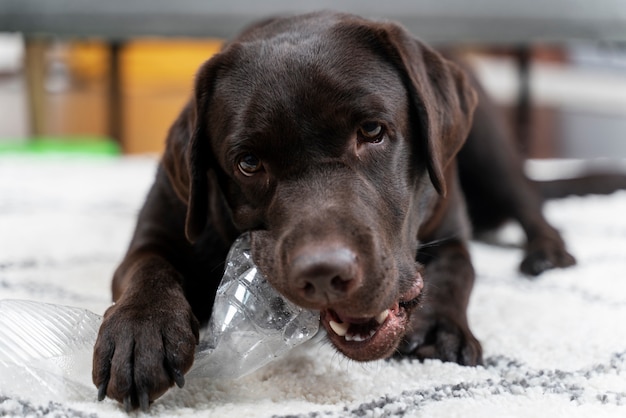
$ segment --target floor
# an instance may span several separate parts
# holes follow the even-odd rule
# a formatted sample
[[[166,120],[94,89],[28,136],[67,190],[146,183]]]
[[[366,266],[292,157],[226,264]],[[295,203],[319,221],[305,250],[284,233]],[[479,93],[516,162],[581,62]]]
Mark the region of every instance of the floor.
[[[535,105],[532,115],[531,140],[528,151],[531,157],[598,158],[626,157],[626,55],[623,50],[603,49],[593,45],[578,45],[568,50],[568,65],[543,61],[534,62],[531,68],[531,90]],[[195,69],[220,46],[218,41],[180,41],[145,39],[125,45],[121,59],[124,111],[123,150],[128,153],[161,152],[167,130],[191,92]],[[78,43],[52,43],[47,47],[45,83],[45,135],[107,137],[107,50],[103,44],[93,41]],[[30,122],[22,61],[24,44],[16,35],[0,35],[0,141],[19,140],[30,136]],[[517,86],[516,70],[512,60],[473,54],[471,61],[478,75],[494,98],[506,109],[515,101]]]

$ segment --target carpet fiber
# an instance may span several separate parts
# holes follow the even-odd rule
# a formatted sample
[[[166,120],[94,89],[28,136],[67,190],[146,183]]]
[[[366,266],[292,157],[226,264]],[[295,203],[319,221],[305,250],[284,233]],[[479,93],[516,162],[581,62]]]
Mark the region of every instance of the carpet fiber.
[[[184,389],[173,389],[151,406],[147,415],[161,417],[265,417],[308,416],[312,417],[381,416],[467,417],[504,416],[594,417],[626,415],[626,191],[607,196],[592,196],[548,202],[545,209],[548,218],[560,229],[580,264],[573,268],[548,272],[536,280],[528,280],[516,272],[522,253],[518,247],[519,231],[513,227],[505,228],[498,237],[505,245],[496,246],[475,242],[470,247],[478,276],[469,311],[470,324],[484,347],[485,367],[470,368],[433,361],[381,361],[362,365],[345,359],[321,339],[296,349],[286,357],[238,381],[229,384],[204,380],[189,381]],[[101,314],[110,303],[110,279],[127,246],[137,213],[155,173],[154,158],[45,158],[4,156],[0,158],[0,299],[25,299],[80,307]],[[56,416],[125,417],[123,410],[114,401],[97,402],[95,388],[82,399],[46,399],[0,385],[0,416]]]

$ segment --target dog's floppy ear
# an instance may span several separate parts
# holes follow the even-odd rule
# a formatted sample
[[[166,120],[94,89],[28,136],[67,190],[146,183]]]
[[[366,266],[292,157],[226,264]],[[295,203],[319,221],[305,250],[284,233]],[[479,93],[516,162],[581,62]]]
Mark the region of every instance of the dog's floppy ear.
[[[193,99],[184,109],[170,130],[162,160],[162,164],[177,195],[187,206],[185,233],[188,240],[195,243],[205,229],[209,219],[223,237],[228,236],[227,228],[229,216],[218,180],[221,170],[213,154],[208,126],[208,119],[211,98],[213,91],[215,74],[219,65],[218,59],[214,57],[205,63],[197,73]]]
[[[446,196],[446,185],[444,175],[445,169],[460,149],[467,138],[472,123],[473,113],[477,103],[477,96],[462,69],[416,39],[403,28],[395,24],[386,23],[377,26],[379,35],[388,51],[388,55],[404,76],[409,92],[412,109],[418,116],[412,123],[419,137],[419,150],[425,154],[425,162],[433,185],[440,194]]]

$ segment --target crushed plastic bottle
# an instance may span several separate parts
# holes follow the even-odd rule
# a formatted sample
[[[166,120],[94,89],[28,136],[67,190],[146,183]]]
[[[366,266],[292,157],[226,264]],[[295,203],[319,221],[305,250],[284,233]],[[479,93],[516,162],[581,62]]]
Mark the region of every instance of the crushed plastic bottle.
[[[211,319],[208,326],[202,333],[195,360],[188,377],[218,377],[234,379],[250,373],[281,356],[296,346],[310,339],[319,331],[319,312],[306,310],[285,299],[274,289],[258,270],[252,260],[250,246],[250,234],[246,233],[239,237],[233,245],[227,258],[225,273],[218,289]]]
[[[94,398],[94,387],[91,381],[91,371],[93,348],[102,318],[94,313],[82,309],[22,300],[1,300],[0,305],[0,393],[17,398],[25,397],[34,401],[47,402],[51,400],[85,400]]]
[[[319,330],[319,313],[303,309],[285,299],[275,291],[254,265],[250,252],[250,234],[246,233],[239,237],[233,245],[227,258],[225,272],[217,293],[210,322],[201,332],[194,363],[186,378],[212,378],[235,379],[251,373],[283,355],[296,346],[312,338]],[[85,400],[94,398],[95,390],[91,381],[91,368],[93,347],[103,317],[83,309],[21,300],[1,300],[0,305],[0,388],[4,394],[19,396],[31,395],[43,401],[53,399]]]

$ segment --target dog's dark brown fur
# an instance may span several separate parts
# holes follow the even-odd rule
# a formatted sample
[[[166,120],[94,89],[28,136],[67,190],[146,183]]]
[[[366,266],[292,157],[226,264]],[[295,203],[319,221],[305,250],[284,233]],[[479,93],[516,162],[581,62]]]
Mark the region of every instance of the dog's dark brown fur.
[[[186,106],[171,129],[157,177],[141,213],[132,243],[113,280],[114,305],[106,313],[95,348],[93,378],[101,399],[108,396],[133,407],[145,408],[174,384],[183,386],[185,373],[192,364],[199,324],[208,319],[228,248],[241,231],[252,231],[254,260],[278,291],[299,305],[321,311],[322,323],[335,347],[353,360],[366,361],[394,355],[441,359],[468,365],[481,364],[481,346],[468,327],[466,312],[474,275],[467,248],[471,230],[468,211],[479,228],[493,227],[506,218],[518,219],[526,232],[529,246],[521,269],[530,274],[575,263],[557,231],[541,216],[541,200],[523,174],[521,163],[489,104],[482,94],[458,66],[416,40],[396,24],[372,22],[348,15],[324,13],[265,21],[247,31],[203,65],[198,73],[193,100]],[[332,324],[350,325],[349,334],[365,341],[350,341],[334,332]],[[388,313],[381,325],[373,318]]]

